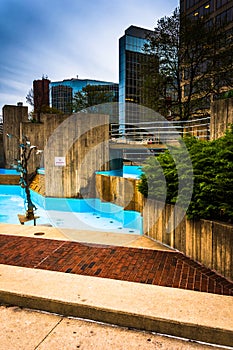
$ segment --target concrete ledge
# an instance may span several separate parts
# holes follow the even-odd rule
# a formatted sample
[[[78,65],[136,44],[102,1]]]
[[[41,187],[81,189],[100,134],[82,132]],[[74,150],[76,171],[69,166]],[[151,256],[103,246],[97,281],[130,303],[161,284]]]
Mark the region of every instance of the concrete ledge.
[[[15,175],[1,174],[0,177],[0,184],[9,185],[19,185],[19,183],[20,175]]]
[[[233,346],[233,301],[232,297],[203,293],[171,288],[148,285],[86,276],[75,275],[49,271],[17,267],[5,265],[0,265],[0,301],[4,303],[52,312],[67,316],[72,316],[104,322],[112,324],[187,338],[220,345]]]

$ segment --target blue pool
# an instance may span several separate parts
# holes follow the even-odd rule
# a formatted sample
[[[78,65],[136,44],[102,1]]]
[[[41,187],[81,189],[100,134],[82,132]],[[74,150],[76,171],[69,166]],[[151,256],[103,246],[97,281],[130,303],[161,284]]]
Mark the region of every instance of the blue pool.
[[[55,227],[64,228],[69,228],[81,230],[90,230],[123,233],[142,234],[142,218],[139,212],[131,211],[126,211],[121,207],[111,203],[106,202],[102,202],[98,199],[77,199],[55,198],[46,198],[31,190],[31,196],[33,203],[37,206],[36,215],[41,216],[37,221],[38,224],[49,224]],[[20,186],[16,185],[0,185],[0,223],[8,223],[17,224],[19,223],[17,214],[25,214],[24,199],[24,192]],[[24,225],[32,225],[32,221]]]
[[[128,178],[140,178],[140,176],[142,173],[142,171],[141,166],[137,166],[123,165],[123,169],[121,170],[100,171],[96,172],[96,174],[101,174],[111,176],[120,176]],[[44,168],[40,168],[42,169],[38,169],[38,173],[41,174],[45,174],[45,172]]]
[[[139,179],[142,173],[142,170],[140,166],[136,166],[124,165],[123,167],[123,171],[121,170],[114,170],[106,171],[96,172],[96,174],[101,174],[111,176],[121,176],[126,178],[130,178]]]
[[[14,169],[8,169],[0,168],[0,175],[18,175],[21,174]]]

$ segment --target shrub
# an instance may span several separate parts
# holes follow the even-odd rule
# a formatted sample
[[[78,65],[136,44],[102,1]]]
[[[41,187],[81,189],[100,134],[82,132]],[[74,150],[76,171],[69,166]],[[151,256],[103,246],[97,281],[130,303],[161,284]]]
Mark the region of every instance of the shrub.
[[[187,137],[183,139],[188,152],[185,152],[183,147],[173,147],[157,157],[149,157],[143,167],[143,173],[138,189],[146,197],[148,196],[157,200],[161,200],[165,199],[167,203],[173,204],[177,203],[180,206],[186,206],[189,201],[187,194],[190,189],[189,187],[191,178],[193,176],[193,191],[191,200],[187,210],[187,218],[199,218],[229,221],[233,221],[233,125],[227,131],[223,137],[212,141],[202,141],[192,137]],[[188,165],[188,154],[191,160],[193,169],[193,175]],[[181,189],[179,189],[179,185],[182,181]]]

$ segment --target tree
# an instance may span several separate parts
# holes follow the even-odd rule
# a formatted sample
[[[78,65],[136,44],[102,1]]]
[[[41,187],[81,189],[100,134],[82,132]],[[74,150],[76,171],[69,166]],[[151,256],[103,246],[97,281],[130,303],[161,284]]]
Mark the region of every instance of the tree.
[[[109,87],[106,85],[86,85],[88,86],[82,88],[82,90],[75,93],[73,100],[73,111],[76,112],[84,110],[89,107],[109,102],[117,102],[117,99],[113,91],[108,90]]]
[[[155,92],[154,97],[155,101],[153,103],[159,105],[159,101],[163,101],[163,108],[170,108],[173,116],[180,120],[187,120],[193,115],[203,111],[209,105],[210,101],[214,94],[219,94],[223,88],[229,89],[233,84],[233,66],[231,56],[232,44],[232,40],[229,40],[229,35],[222,23],[213,22],[207,18],[199,18],[181,17],[177,8],[170,17],[165,17],[159,20],[153,34],[148,37],[148,43],[145,45],[144,49],[147,54],[154,55],[159,58],[159,71],[152,87]]]
[[[192,162],[194,182],[192,197],[187,210],[187,217],[190,219],[207,219],[227,221],[233,222],[233,126],[231,126],[224,136],[216,140],[210,141],[205,141],[199,140],[193,137],[185,137],[183,140],[188,150],[189,156]],[[182,147],[175,147],[172,152],[168,151],[159,155],[157,158],[153,157],[147,159],[143,169],[144,174],[142,176],[138,188],[141,193],[146,197],[153,198],[160,201],[165,197],[166,202],[172,204],[176,204],[187,208],[186,195],[185,179],[190,177],[190,170],[186,166],[185,156]],[[179,181],[183,181],[184,185],[179,196],[178,195]],[[166,181],[162,181],[161,170]],[[179,169],[181,176],[177,177]],[[174,158],[179,161],[174,162]],[[181,201],[178,204],[177,200]]]
[[[190,156],[192,160],[194,171],[194,176],[195,182],[193,194],[193,199],[190,205],[188,213],[189,217],[193,218],[197,217],[217,219],[227,221],[233,221],[233,127],[231,126],[226,132],[224,136],[216,140],[210,141],[198,141],[190,149]]]
[[[53,107],[48,106],[44,105],[42,106],[41,107],[39,113],[52,114],[61,114],[63,113],[59,110]],[[30,89],[26,97],[26,102],[32,106],[34,109],[34,94],[33,89]],[[35,113],[34,111],[30,113],[30,117],[29,119],[33,122],[39,122],[38,116],[38,114],[36,120],[34,117]]]
[[[192,185],[192,181],[191,181],[193,174],[188,152],[182,141],[178,146],[169,146],[169,149],[155,157],[148,157],[143,167],[143,173],[141,177],[141,181],[139,182],[138,189],[145,197],[172,204],[176,204],[180,207],[187,208],[190,200],[190,189]]]
[[[166,113],[162,99],[160,98],[162,94],[162,90],[164,86],[163,78],[161,74],[159,74],[159,69],[158,60],[157,56],[152,53],[145,55],[141,55],[139,75],[141,79],[138,80],[139,87],[138,88],[140,92],[141,98],[140,103],[156,111],[159,111],[164,117]]]
[[[26,97],[26,102],[33,107],[34,107],[34,96],[33,89],[30,89]]]

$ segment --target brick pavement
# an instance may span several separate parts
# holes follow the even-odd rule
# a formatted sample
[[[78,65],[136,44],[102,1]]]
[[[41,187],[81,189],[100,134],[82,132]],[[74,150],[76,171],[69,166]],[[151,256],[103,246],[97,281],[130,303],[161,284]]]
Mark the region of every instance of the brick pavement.
[[[2,264],[41,269],[84,275],[122,280],[178,288],[225,295],[229,295],[233,296],[233,283],[211,270],[180,253],[175,251],[166,251],[103,245],[37,238],[32,238],[17,236],[0,235],[0,263]]]

